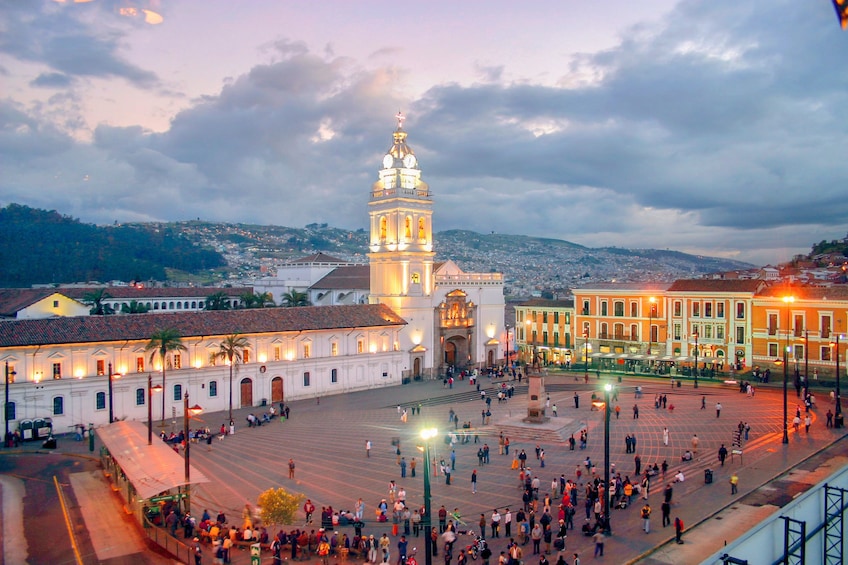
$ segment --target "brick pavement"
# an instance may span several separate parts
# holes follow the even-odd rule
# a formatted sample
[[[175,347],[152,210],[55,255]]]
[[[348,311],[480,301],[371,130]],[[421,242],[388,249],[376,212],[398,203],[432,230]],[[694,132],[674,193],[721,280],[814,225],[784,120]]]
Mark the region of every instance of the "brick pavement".
[[[192,450],[192,463],[214,482],[193,489],[193,512],[224,510],[229,516],[239,516],[245,503],[255,504],[256,495],[267,488],[281,486],[311,498],[318,508],[326,505],[349,510],[360,495],[366,503],[366,532],[379,534],[391,528],[373,522],[375,504],[386,495],[388,481],[394,479],[407,490],[407,499],[413,507],[422,503],[423,482],[420,463],[417,477],[400,478],[392,440],[399,437],[403,456],[420,461],[421,454],[415,447],[419,429],[435,426],[442,432],[448,429],[448,413],[453,408],[462,422],[470,420],[491,450],[491,464],[478,468],[478,494],[470,493],[470,472],[477,467],[477,444],[456,445],[457,467],[448,486],[441,477],[432,477],[433,511],[443,504],[449,509],[456,508],[475,525],[481,511],[489,517],[493,508],[516,507],[521,503],[516,472],[510,469],[512,457],[497,455],[497,433],[502,429],[511,434],[512,450],[527,449],[531,468],[538,472],[533,449],[538,442],[546,449],[546,467],[539,475],[544,487],[562,472],[569,478],[588,454],[600,469],[603,462],[603,413],[590,410],[590,394],[601,387],[594,375],[587,386],[567,376],[549,375],[545,382],[552,400],[558,405],[560,417],[546,426],[529,428],[515,424],[517,417],[526,412],[526,394],[521,393],[507,403],[491,402],[492,424],[479,427],[482,404],[475,389],[460,381],[450,390],[433,381],[322,398],[291,403],[291,420],[251,429],[239,425],[250,411],[259,414],[262,408],[236,410],[237,433],[222,442],[214,441],[208,451],[204,444]],[[685,539],[698,537],[697,523],[731,503],[727,482],[731,468],[740,469],[740,497],[842,436],[815,418],[810,435],[790,433],[789,449],[782,447],[782,391],[762,387],[753,399],[738,393],[738,388],[705,383],[696,391],[689,384],[672,390],[666,380],[625,376],[620,388],[621,418],[611,421],[611,459],[623,475],[633,473],[633,456],[625,454],[624,435],[636,433],[643,466],[667,458],[672,472],[682,468],[688,479],[675,487],[673,515],[680,515],[688,525]],[[669,549],[672,528],[661,528],[657,488],[650,497],[655,511],[651,534],[641,532],[637,505],[611,512],[613,535],[607,542],[605,560],[616,562],[682,562],[680,552],[690,550],[691,543]],[[741,463],[738,459],[719,468],[715,453],[723,441],[729,448],[733,429],[739,420],[746,420],[753,428]],[[575,426],[587,425],[590,439],[587,450],[570,452],[564,440]],[[579,552],[584,559],[592,557],[592,541],[576,533],[569,536],[566,553]],[[701,438],[700,453],[694,462],[677,466],[681,452],[689,446],[693,432]],[[396,406],[420,403],[423,411],[402,424]],[[653,409],[653,396],[665,392],[675,411]],[[639,420],[632,419],[633,388],[643,386]],[[215,413],[202,415],[208,426],[216,430],[227,414]],[[449,450],[441,439],[433,444],[435,458],[448,457]],[[295,480],[287,479],[287,461],[291,456],[297,463]],[[710,466],[715,472],[714,484],[705,486],[702,471]],[[235,551],[235,564],[249,563],[248,551]],[[662,445],[662,427],[670,428],[669,446]],[[372,458],[365,458],[365,439],[373,441]],[[572,400],[575,390],[581,396],[580,409],[574,409]],[[84,449],[80,443],[62,441],[59,446]],[[715,418],[715,401],[723,402],[721,418]],[[505,540],[491,544],[496,556]],[[707,410],[700,410],[701,395],[707,398]],[[790,418],[796,399],[790,390]],[[262,562],[271,561],[265,551]],[[423,547],[418,544],[422,563]]]

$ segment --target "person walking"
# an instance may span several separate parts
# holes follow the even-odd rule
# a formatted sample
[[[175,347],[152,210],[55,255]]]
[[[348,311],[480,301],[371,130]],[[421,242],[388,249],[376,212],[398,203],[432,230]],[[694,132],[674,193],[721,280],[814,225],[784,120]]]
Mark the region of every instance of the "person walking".
[[[641,517],[643,521],[643,529],[646,533],[650,533],[650,521],[651,509],[647,501],[643,507],[642,506],[641,513]]]
[[[639,419],[639,411],[638,404],[634,404],[633,409],[633,419]]]
[[[670,513],[670,503],[665,501],[664,500],[661,506],[662,520],[662,526],[666,527],[671,524]]]
[[[738,480],[738,476],[736,472],[734,471],[730,479],[731,489],[731,495],[733,495],[737,494]]]
[[[557,417],[557,406],[555,402],[552,407],[552,413],[554,417]]]
[[[288,477],[290,479],[294,479],[295,477],[295,464],[292,458],[290,458],[288,464],[288,470],[289,468]]]
[[[721,412],[722,406],[720,402],[717,402],[715,407],[716,411],[716,417],[719,418]]]
[[[681,544],[683,543],[682,538],[682,534],[684,530],[684,525],[682,520],[678,517],[676,517],[674,523],[675,527],[675,531],[676,543]]]
[[[718,451],[718,458],[721,464],[721,466],[724,466],[728,451],[723,443],[721,446]]]
[[[805,425],[805,431],[808,435],[811,424],[811,417],[809,413],[807,413],[805,417],[804,423]]]
[[[475,468],[472,472],[471,479],[472,493],[476,495],[477,489],[477,471]]]
[[[579,396],[577,392],[575,392],[574,395],[573,400],[574,398],[574,405],[575,409],[579,409]]]
[[[706,396],[702,396],[701,403],[701,410],[705,410],[706,408]]]
[[[698,434],[694,434],[692,439],[691,441],[693,455],[698,453],[699,439],[697,435]]]
[[[407,462],[406,464],[405,457],[401,457],[400,463],[400,467],[401,475],[400,473],[401,478],[406,478]]]
[[[663,432],[663,442],[665,446],[668,446],[669,442],[669,432],[667,427],[664,427]]]
[[[642,463],[641,458],[639,454],[636,454],[634,458],[635,468],[635,475],[638,476],[641,474],[641,465]]]
[[[600,529],[594,534],[593,539],[595,543],[594,557],[603,556],[604,552],[604,546],[605,536],[602,530]]]
[[[365,443],[366,457],[370,459],[370,455],[372,444],[370,440],[366,440]]]

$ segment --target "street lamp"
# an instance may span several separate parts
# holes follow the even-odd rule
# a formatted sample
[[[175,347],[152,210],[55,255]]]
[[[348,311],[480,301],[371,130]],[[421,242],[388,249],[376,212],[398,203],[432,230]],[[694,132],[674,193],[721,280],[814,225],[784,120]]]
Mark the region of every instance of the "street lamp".
[[[610,405],[610,393],[613,386],[609,383],[604,384],[604,397],[605,401],[604,416],[604,497],[603,505],[604,511],[604,532],[607,536],[611,534],[610,514],[609,502],[610,504],[610,454],[609,446]]]
[[[694,374],[694,388],[698,388],[698,383],[699,369],[698,364],[699,342],[699,333],[697,327],[693,329],[693,333],[695,340],[694,357],[695,361]]]
[[[111,424],[115,421],[113,411],[113,379],[119,379],[122,375],[119,373],[113,373],[113,367],[111,361],[108,365],[108,385],[109,407],[109,423]]]
[[[835,411],[835,427],[840,429],[843,425],[843,422],[841,406],[840,389],[840,371],[839,358],[840,352],[839,348],[840,338],[840,334],[836,333],[835,336],[835,352],[836,368]]]
[[[9,424],[10,416],[9,418],[10,406],[9,394],[10,376],[13,383],[14,377],[17,373],[13,370],[10,371],[9,362],[5,361],[5,391],[4,414],[5,429],[4,442],[8,441],[9,433]]]
[[[584,343],[584,380],[588,383],[588,350],[589,330],[587,326],[583,331]]]
[[[506,365],[508,373],[510,369],[509,344],[510,346],[510,326],[505,324],[506,336]]]
[[[162,386],[158,384],[152,387],[152,377],[151,373],[148,373],[147,394],[148,418],[147,424],[148,430],[148,445],[152,445],[152,392],[160,392],[163,390]]]
[[[649,325],[648,329],[649,339],[649,343],[647,352],[648,356],[652,354],[652,324],[653,318],[655,314],[656,302],[656,298],[652,296],[649,299],[650,304],[649,311]]]
[[[431,534],[432,526],[430,470],[431,463],[430,448],[430,441],[434,439],[438,434],[437,428],[428,428],[420,432],[421,437],[424,441],[425,460],[424,461],[424,515],[421,521],[423,529],[425,533],[425,565],[432,565],[432,547]]]
[[[794,302],[794,296],[784,296],[782,299],[786,306],[787,316],[787,326],[786,343],[783,354],[783,435],[782,444],[789,444],[788,431],[788,418],[787,395],[788,372],[789,326],[790,313],[789,304]]]
[[[201,413],[203,409],[197,405],[189,408],[189,394],[187,390],[184,396],[184,443],[185,447],[184,472],[186,501],[185,508],[185,512],[190,512],[190,451],[189,428],[189,421],[192,417]]]

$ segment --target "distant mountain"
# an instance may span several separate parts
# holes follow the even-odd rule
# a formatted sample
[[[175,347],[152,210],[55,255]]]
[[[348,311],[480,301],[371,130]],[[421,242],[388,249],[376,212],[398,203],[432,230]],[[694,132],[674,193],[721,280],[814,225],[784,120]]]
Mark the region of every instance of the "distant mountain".
[[[174,229],[146,229],[129,226],[100,227],[77,220],[54,211],[39,210],[15,204],[0,209],[0,266],[0,287],[24,287],[40,283],[62,283],[119,280],[166,280],[166,269],[195,272],[226,266],[226,261],[218,252],[196,246]]]
[[[4,268],[0,273],[0,286],[28,286],[35,283],[60,283],[119,280],[221,281],[230,279],[248,283],[250,279],[275,273],[281,263],[320,251],[349,261],[366,262],[370,235],[364,229],[346,230],[322,224],[310,224],[303,228],[194,221],[159,223],[138,223],[98,227],[62,215],[12,204],[0,211],[0,235],[5,239],[0,255]],[[714,272],[753,268],[752,264],[667,250],[611,248],[591,248],[563,240],[494,233],[483,234],[465,230],[448,230],[434,234],[437,261],[452,259],[468,272],[503,272],[508,296],[518,297],[541,293],[563,295],[576,285],[604,281],[665,281],[695,277]]]

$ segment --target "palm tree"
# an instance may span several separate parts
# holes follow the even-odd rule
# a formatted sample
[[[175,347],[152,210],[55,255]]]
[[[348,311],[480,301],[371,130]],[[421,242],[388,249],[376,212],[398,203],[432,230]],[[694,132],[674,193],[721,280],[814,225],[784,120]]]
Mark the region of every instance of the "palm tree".
[[[113,314],[114,310],[111,305],[103,304],[104,300],[111,297],[105,289],[101,288],[92,292],[86,293],[82,299],[82,302],[87,305],[91,306],[90,315],[106,315]]]
[[[125,314],[132,314],[147,313],[150,308],[134,299],[128,304],[124,303],[121,308],[121,312]]]
[[[239,296],[241,307],[246,308],[253,308],[258,307],[257,302],[257,297],[252,291],[248,291],[243,293]]]
[[[225,292],[220,291],[206,297],[206,310],[229,310],[230,308],[228,296]]]
[[[300,292],[293,288],[291,291],[282,295],[281,300],[282,305],[288,307],[307,306],[311,305],[307,293]]]
[[[161,362],[163,395],[162,412],[162,422],[165,418],[165,409],[166,359],[169,352],[178,351],[185,351],[186,347],[182,343],[181,337],[178,330],[173,328],[157,330],[151,337],[150,342],[145,346],[145,351],[151,351],[150,360],[151,365],[158,353]]]
[[[273,296],[270,292],[265,292],[255,295],[255,303],[258,307],[262,308],[269,307],[275,307],[276,305]]]
[[[212,354],[212,360],[220,359],[229,361],[229,418],[232,422],[233,398],[233,376],[234,364],[242,362],[243,358],[243,353],[248,347],[249,343],[247,338],[240,336],[237,332],[226,337],[219,345],[218,351]]]

